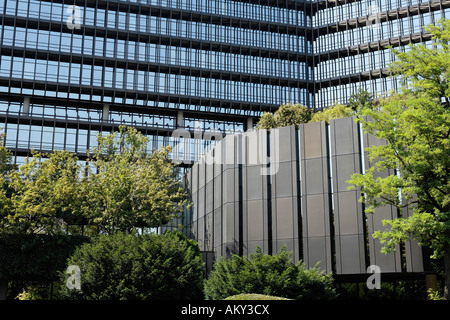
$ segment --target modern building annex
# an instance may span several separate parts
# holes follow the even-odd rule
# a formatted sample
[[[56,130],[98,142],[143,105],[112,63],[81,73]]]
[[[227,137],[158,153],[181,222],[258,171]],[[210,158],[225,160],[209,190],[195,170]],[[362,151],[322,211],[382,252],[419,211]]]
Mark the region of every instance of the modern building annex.
[[[367,147],[384,143],[380,140],[363,132],[361,124],[352,117],[332,120],[329,125],[324,121],[279,128],[268,130],[256,130],[237,135],[227,135],[213,148],[203,155],[184,176],[185,186],[193,205],[178,222],[184,225],[185,234],[198,242],[201,250],[210,253],[211,257],[229,257],[234,254],[249,256],[258,246],[267,254],[277,253],[284,246],[291,252],[294,263],[302,260],[307,268],[313,268],[317,265],[323,270],[345,279],[367,277],[368,269],[375,266],[385,276],[423,278],[424,273],[432,271],[430,266],[429,251],[412,240],[398,246],[395,253],[388,254],[381,253],[382,244],[372,236],[376,230],[384,230],[383,220],[409,216],[411,207],[401,210],[389,205],[375,209],[375,214],[365,214],[364,204],[360,202],[361,191],[349,188],[347,181],[353,173],[363,173],[376,164],[368,158]],[[394,174],[386,171],[385,176]]]
[[[406,49],[409,43],[430,42],[430,36],[422,27],[450,15],[450,1],[394,0],[335,0],[241,0],[0,0],[0,126],[6,134],[4,143],[14,154],[15,162],[22,163],[33,149],[43,152],[64,149],[74,152],[82,159],[94,144],[97,133],[114,131],[122,124],[131,125],[150,137],[149,151],[164,144],[177,144],[173,132],[182,128],[200,142],[187,157],[191,160],[184,165],[189,168],[214,141],[198,138],[216,132],[221,134],[243,132],[251,128],[264,111],[274,112],[283,103],[299,103],[312,108],[325,108],[336,102],[345,103],[361,86],[376,96],[396,87],[396,79],[390,77],[386,68],[393,57],[386,45]],[[236,251],[243,254],[242,244]]]

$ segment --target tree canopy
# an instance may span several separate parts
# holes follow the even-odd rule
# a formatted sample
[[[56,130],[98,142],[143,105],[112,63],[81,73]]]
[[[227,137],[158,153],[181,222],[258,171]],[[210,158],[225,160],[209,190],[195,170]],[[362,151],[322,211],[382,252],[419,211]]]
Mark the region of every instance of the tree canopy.
[[[170,147],[163,147],[150,153],[146,150],[149,140],[134,128],[121,126],[119,131],[106,136],[98,135],[98,146],[89,151],[89,157],[84,164],[75,155],[67,151],[55,151],[47,155],[35,152],[19,170],[12,170],[8,165],[10,159],[7,152],[0,147],[0,155],[4,154],[3,173],[2,177],[4,186],[0,191],[0,231],[10,233],[19,233],[32,234],[37,233],[54,234],[66,232],[79,233],[85,229],[97,233],[131,232],[135,228],[144,228],[157,227],[168,222],[182,212],[187,202],[176,167],[169,159]]]
[[[409,50],[405,52],[394,51],[398,59],[390,66],[393,74],[401,78],[403,85],[402,90],[378,101],[378,105],[372,108],[362,108],[360,120],[365,131],[388,143],[368,148],[370,160],[377,163],[363,174],[354,174],[349,182],[355,187],[360,188],[363,194],[362,200],[366,205],[366,212],[373,212],[377,206],[392,205],[400,209],[407,208],[413,213],[391,220],[385,220],[384,223],[388,228],[375,234],[384,244],[383,252],[393,251],[396,245],[413,238],[432,249],[434,258],[445,257],[446,285],[445,296],[449,298],[450,274],[450,121],[449,85],[450,55],[448,41],[450,37],[450,22],[445,20],[438,25],[425,28],[433,35],[433,47],[423,44],[411,45]],[[391,168],[396,173],[382,178],[377,174]]]
[[[306,123],[311,120],[311,113],[310,109],[306,107],[299,104],[284,104],[277,109],[273,115],[267,112],[262,115],[256,127],[257,130],[264,129],[268,129],[287,126],[294,125],[298,126],[299,124]]]

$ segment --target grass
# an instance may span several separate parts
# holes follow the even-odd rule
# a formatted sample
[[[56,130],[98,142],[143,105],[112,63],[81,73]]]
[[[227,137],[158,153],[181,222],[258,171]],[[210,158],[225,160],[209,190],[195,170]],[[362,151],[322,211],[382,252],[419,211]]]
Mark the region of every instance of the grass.
[[[225,298],[225,300],[291,300],[291,299],[280,297],[267,295],[259,294],[255,294],[249,293],[251,294],[241,294],[235,295]]]

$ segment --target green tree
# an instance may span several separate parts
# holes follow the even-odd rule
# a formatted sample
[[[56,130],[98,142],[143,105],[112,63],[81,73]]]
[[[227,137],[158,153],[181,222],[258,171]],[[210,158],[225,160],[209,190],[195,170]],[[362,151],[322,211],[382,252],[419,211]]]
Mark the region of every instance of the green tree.
[[[82,192],[84,198],[82,210],[90,223],[98,227],[101,233],[130,232],[137,227],[157,227],[170,221],[180,213],[188,203],[175,166],[168,158],[171,148],[162,146],[159,150],[153,150],[152,154],[147,153],[148,138],[139,133],[135,128],[122,126],[119,131],[104,137],[99,134],[98,141],[98,146],[91,151],[91,160],[94,168],[88,166],[88,173],[81,186]]]
[[[365,108],[370,108],[376,105],[376,101],[373,100],[373,96],[365,89],[361,87],[358,90],[350,96],[348,102],[349,107],[354,111],[357,112]]]
[[[0,133],[0,174],[3,179],[4,182],[8,174],[17,169],[16,165],[12,163],[12,154],[4,145],[5,137],[5,133],[1,132]]]
[[[325,275],[319,271],[318,267],[306,270],[302,263],[294,264],[291,259],[291,253],[287,251],[284,245],[281,250],[275,255],[269,255],[263,254],[259,246],[249,258],[234,255],[230,258],[219,260],[215,262],[213,270],[205,282],[205,295],[207,299],[223,299],[230,296],[245,293],[254,293],[296,299],[330,299],[335,297],[335,292],[332,283],[331,275]]]
[[[355,115],[355,113],[352,109],[352,108],[344,105],[336,104],[334,105],[321,111],[318,111],[312,114],[311,122],[314,122],[325,121],[328,123],[331,121],[329,120],[347,117]]]
[[[203,261],[197,244],[191,240],[187,240],[180,232],[168,232],[162,235],[150,234],[142,235],[115,233],[111,235],[102,235],[88,243],[78,247],[74,253],[68,260],[67,265],[77,265],[81,272],[81,290],[67,288],[66,284],[69,274],[61,273],[62,286],[60,299],[107,300],[127,300],[136,299],[141,300],[154,299],[201,299],[203,286]]]
[[[268,112],[264,112],[260,118],[260,119],[257,124],[256,127],[257,130],[262,130],[264,129],[269,130],[272,128],[278,127],[277,126],[277,125],[272,114]]]
[[[87,165],[82,165],[74,154],[67,151],[55,151],[45,156],[35,152],[19,170],[12,170],[8,165],[9,154],[0,147],[0,156],[4,154],[3,172],[2,181],[4,187],[0,191],[0,232],[30,234],[37,233],[54,234],[68,232],[74,234],[82,232],[79,227],[91,228],[91,232],[112,233],[117,231],[128,232],[137,227],[157,227],[168,222],[183,210],[187,202],[177,170],[169,158],[170,147],[162,147],[151,154],[147,153],[148,138],[139,133],[133,128],[120,127],[120,131],[106,136],[98,135],[98,146],[90,151]]]
[[[256,130],[265,129],[269,130],[272,128],[283,127],[287,126],[294,125],[298,126],[299,124],[306,123],[311,120],[311,113],[310,109],[306,107],[299,104],[286,104],[281,106],[277,109],[273,115],[267,112],[262,115],[256,126]]]
[[[449,299],[450,276],[450,107],[448,98],[450,94],[449,87],[450,55],[448,42],[450,38],[450,23],[447,19],[438,26],[425,28],[433,34],[433,47],[422,45],[412,45],[410,51],[403,53],[395,51],[398,60],[392,65],[392,72],[402,78],[404,86],[402,91],[380,100],[376,107],[363,109],[362,115],[369,118],[360,118],[365,132],[375,135],[377,138],[387,141],[386,145],[369,147],[369,158],[377,163],[363,174],[355,174],[348,182],[361,189],[368,213],[373,211],[377,206],[392,205],[400,209],[408,207],[413,211],[411,215],[382,222],[388,227],[385,231],[374,234],[384,243],[383,252],[393,251],[396,245],[410,239],[418,240],[420,244],[428,246],[432,249],[434,258],[444,257],[445,265],[445,297]],[[381,178],[378,173],[392,168],[397,174]]]
[[[43,233],[50,234],[59,233],[64,230],[65,220],[72,216],[76,198],[80,167],[77,163],[77,158],[68,151],[55,151],[44,160],[42,154],[33,151],[33,157],[17,170],[11,171],[6,177],[8,185],[8,194],[4,193],[2,199],[3,206],[0,217],[0,232],[15,233],[28,234]]]

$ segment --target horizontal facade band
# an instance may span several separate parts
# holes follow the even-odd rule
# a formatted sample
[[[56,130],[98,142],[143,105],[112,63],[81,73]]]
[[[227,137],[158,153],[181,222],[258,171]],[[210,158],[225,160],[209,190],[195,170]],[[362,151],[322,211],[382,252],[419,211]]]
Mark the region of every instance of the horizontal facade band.
[[[191,138],[196,138],[196,131],[207,132],[211,129],[202,130],[198,129],[194,129],[176,125],[148,125],[136,122],[132,123],[125,121],[104,120],[69,117],[45,115],[40,115],[15,112],[2,111],[0,114],[0,123],[10,123],[28,125],[52,127],[65,128],[81,129],[99,131],[117,131],[121,125],[131,125],[139,131],[146,135],[165,136],[172,136],[175,130],[182,129],[183,131],[183,138],[188,132]],[[214,134],[218,130],[225,134],[226,130],[215,129]]]
[[[279,104],[275,104],[257,103],[241,101],[234,101],[204,97],[163,93],[121,89],[117,90],[113,88],[99,87],[95,87],[88,85],[72,84],[66,83],[50,82],[35,80],[29,80],[0,76],[0,86],[12,88],[19,88],[57,92],[62,92],[70,94],[84,94],[90,96],[108,97],[122,100],[127,99],[131,100],[152,101],[162,103],[169,103],[195,106],[196,109],[204,109],[199,111],[212,113],[210,119],[214,119],[217,115],[217,119],[223,119],[223,114],[215,115],[215,111],[209,110],[215,108],[232,109],[236,111],[230,113],[234,118],[238,112],[241,115],[250,115],[255,112],[263,112],[265,111],[272,112],[278,109]],[[100,104],[106,103],[119,104],[115,102],[101,101]],[[178,111],[184,111],[184,109],[173,109],[172,113]],[[124,107],[128,108],[130,104],[122,103]],[[198,114],[196,111],[188,110],[194,114]],[[64,100],[64,98],[60,98],[55,101]]]
[[[325,51],[317,54],[315,54],[315,58],[314,63],[316,65],[324,61],[330,60],[372,52],[377,51],[384,50],[388,47],[394,47],[404,46],[410,44],[419,43],[431,40],[432,36],[429,32],[423,31],[425,32],[418,32],[416,33],[403,35],[386,39],[383,39],[376,41],[344,47],[336,50]]]
[[[442,1],[432,1],[424,2],[409,6],[380,12],[376,14],[366,16],[362,16],[350,19],[338,21],[326,25],[322,25],[315,29],[315,33],[314,38],[324,35],[335,33],[341,31],[353,29],[373,24],[375,20],[380,23],[418,15],[429,12],[436,11],[443,9],[450,8],[450,0],[444,0]]]
[[[193,118],[201,120],[213,120],[246,123],[249,115],[247,113],[244,109],[241,114],[233,113],[230,111],[235,111],[223,106],[224,110],[228,110],[231,112],[220,112],[205,110],[198,110],[199,106],[192,106],[198,109],[180,109],[155,106],[143,106],[112,102],[101,102],[92,100],[90,101],[72,98],[60,98],[48,96],[32,96],[30,100],[33,103],[51,106],[57,106],[92,109],[101,110],[103,109],[104,104],[108,104],[110,111],[124,111],[143,114],[147,114],[157,116],[171,116],[175,118],[180,110],[185,118]],[[0,101],[7,101],[22,102],[25,96],[30,96],[26,94],[8,93],[0,92]]]
[[[29,157],[33,155],[32,154],[31,150],[27,148],[23,148],[7,147],[8,150],[15,156]],[[80,160],[86,160],[89,158],[88,157],[87,153],[83,152],[70,152],[73,154]],[[44,158],[49,154],[53,153],[54,151],[53,150],[39,149],[32,149],[36,152],[40,153]],[[190,164],[182,163],[177,163],[176,166],[186,168],[190,168],[191,166]]]
[[[230,15],[218,14],[214,14],[205,12],[158,6],[140,3],[134,3],[122,1],[98,0],[57,0],[53,1],[47,0],[42,0],[54,3],[59,3],[71,5],[77,5],[81,7],[87,7],[112,10],[123,12],[128,12],[180,20],[201,22],[218,25],[235,27],[256,30],[261,30],[292,35],[299,35],[312,34],[312,27],[305,27],[306,23],[300,24],[284,24],[266,20],[244,19]]]
[[[42,116],[31,115],[14,113],[0,112],[0,122],[39,126],[80,129],[104,131],[117,131],[120,125],[126,124],[128,123],[115,123],[112,121],[84,120],[68,117],[64,118],[60,117]],[[170,136],[175,129],[174,127],[168,127],[164,128],[163,126],[159,127],[133,125],[136,129],[149,135],[166,136]]]
[[[315,87],[314,91],[317,92],[324,88],[353,83],[357,83],[374,79],[383,78],[387,77],[391,75],[388,68],[384,68],[380,69],[376,69],[344,76],[335,77],[315,82]]]
[[[344,30],[351,29],[366,25],[372,22],[373,16],[364,16],[338,21],[330,24],[320,25],[317,27],[308,26],[306,21],[296,24],[283,24],[262,20],[257,20],[237,18],[230,15],[222,15],[172,8],[120,1],[116,1],[102,0],[98,1],[92,0],[77,0],[73,1],[63,0],[57,0],[58,3],[67,3],[96,8],[129,12],[188,21],[193,21],[219,25],[278,33],[301,36],[305,36],[309,40],[313,40],[321,35],[333,33]],[[409,6],[380,12],[378,18],[380,22],[412,16],[427,12],[435,11],[450,7],[450,1],[445,0],[441,1],[431,1],[419,3]],[[322,9],[333,7],[329,2],[327,6],[323,7],[326,2],[322,3],[320,1],[316,3]],[[354,2],[353,1],[336,2],[341,5],[346,4]]]
[[[273,58],[285,60],[307,62],[310,55],[300,52],[273,49],[265,47],[254,47],[211,41],[201,40],[193,38],[166,36],[160,34],[121,30],[100,27],[84,26],[83,28],[70,30],[64,23],[49,20],[19,17],[11,15],[6,15],[0,14],[0,20],[3,25],[35,29],[94,36],[99,37],[117,39],[157,44],[161,44],[170,46],[190,48],[252,56]]]
[[[268,75],[261,75],[249,73],[234,72],[178,65],[163,63],[156,63],[116,58],[109,58],[105,56],[97,56],[73,53],[62,53],[61,51],[22,48],[7,46],[1,46],[0,51],[1,55],[21,57],[35,59],[66,62],[115,68],[120,68],[128,70],[136,70],[160,73],[180,75],[236,81],[281,86],[285,86],[299,88],[307,88],[309,81],[292,78],[277,77]]]

